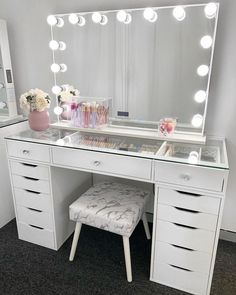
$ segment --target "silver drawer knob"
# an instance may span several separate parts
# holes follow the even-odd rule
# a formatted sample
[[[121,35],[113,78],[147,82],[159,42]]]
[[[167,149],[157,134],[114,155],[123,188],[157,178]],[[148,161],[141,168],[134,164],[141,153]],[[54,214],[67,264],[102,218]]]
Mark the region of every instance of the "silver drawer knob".
[[[99,161],[94,161],[94,165],[97,166],[98,166],[102,163]]]
[[[25,155],[29,155],[30,153],[30,151],[28,150],[23,150],[23,154]]]
[[[191,178],[192,177],[188,174],[182,174],[181,173],[180,178],[186,181],[189,181]]]

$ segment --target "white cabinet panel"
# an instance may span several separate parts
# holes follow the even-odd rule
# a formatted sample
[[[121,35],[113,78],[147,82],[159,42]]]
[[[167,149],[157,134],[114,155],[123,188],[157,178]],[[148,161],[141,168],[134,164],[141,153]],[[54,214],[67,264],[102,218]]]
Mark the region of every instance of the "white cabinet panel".
[[[34,163],[28,163],[22,162],[10,161],[11,170],[13,174],[24,176],[26,176],[39,179],[48,180],[49,178],[49,168],[45,166],[41,166]]]
[[[49,194],[50,192],[50,185],[49,181],[45,180],[41,180],[39,179],[22,176],[12,174],[12,180],[14,187],[19,188],[25,189],[33,191],[38,192]]]

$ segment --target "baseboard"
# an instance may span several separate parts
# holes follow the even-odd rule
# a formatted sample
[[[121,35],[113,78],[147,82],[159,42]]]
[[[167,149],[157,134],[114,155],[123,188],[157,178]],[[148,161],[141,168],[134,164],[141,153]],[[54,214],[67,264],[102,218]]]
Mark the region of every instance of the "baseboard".
[[[220,233],[220,239],[233,242],[236,243],[236,232],[229,231],[225,230],[221,230]]]

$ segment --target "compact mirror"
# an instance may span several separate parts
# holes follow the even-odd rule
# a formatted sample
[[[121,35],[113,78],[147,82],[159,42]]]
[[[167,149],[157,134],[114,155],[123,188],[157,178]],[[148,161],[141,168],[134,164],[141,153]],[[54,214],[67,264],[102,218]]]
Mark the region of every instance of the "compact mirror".
[[[17,111],[14,86],[12,72],[11,60],[10,55],[9,46],[7,30],[6,21],[4,20],[0,20],[0,122],[8,121],[10,119],[17,117]]]
[[[112,105],[111,124],[122,126],[156,129],[159,121],[164,118],[172,118],[177,119],[177,125],[176,132],[191,133],[203,135],[205,122],[215,39],[219,5],[215,3],[164,7],[158,7],[112,11],[66,14],[48,17],[48,21],[52,29],[52,40],[50,44],[53,54],[52,64],[57,65],[53,69],[55,85],[69,84],[79,89],[83,96],[100,97],[112,97]]]

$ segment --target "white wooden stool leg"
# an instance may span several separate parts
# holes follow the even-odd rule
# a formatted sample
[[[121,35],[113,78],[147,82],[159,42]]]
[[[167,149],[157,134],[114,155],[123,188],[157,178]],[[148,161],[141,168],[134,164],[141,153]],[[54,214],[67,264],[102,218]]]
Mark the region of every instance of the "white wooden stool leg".
[[[128,282],[132,282],[132,272],[131,265],[130,248],[129,237],[123,236],[122,235],[123,239],[123,242],[125,258],[126,270],[127,276],[127,280]]]
[[[74,234],[73,239],[70,255],[69,260],[72,261],[73,261],[75,254],[76,250],[79,237],[82,225],[82,223],[77,222],[76,225]]]
[[[148,240],[152,238],[151,237],[149,227],[148,225],[146,213],[144,212],[142,216],[142,219],[146,235],[146,236]]]

